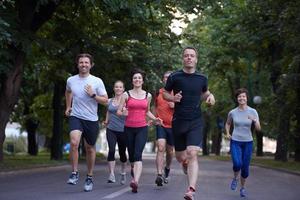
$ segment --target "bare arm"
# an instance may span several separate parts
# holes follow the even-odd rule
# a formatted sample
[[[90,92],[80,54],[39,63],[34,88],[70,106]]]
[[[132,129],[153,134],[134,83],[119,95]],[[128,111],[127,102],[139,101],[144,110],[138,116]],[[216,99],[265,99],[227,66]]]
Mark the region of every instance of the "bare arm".
[[[161,119],[154,116],[150,109],[152,108],[150,108],[151,106],[151,101],[152,97],[150,93],[149,92],[148,99],[148,111],[146,112],[146,116],[152,120],[153,120],[156,125],[161,124],[162,124],[162,120]]]
[[[228,139],[231,139],[230,130],[230,128],[232,123],[232,119],[228,117],[228,118],[225,124],[225,128],[226,136],[224,136]]]
[[[156,120],[156,118],[152,112],[151,111],[151,102],[152,96],[151,98],[150,92],[147,99],[148,99],[148,111],[146,113],[147,117],[148,117],[153,120]]]
[[[91,97],[93,98],[99,103],[103,105],[107,105],[108,99],[108,98],[107,94],[103,95],[97,95],[93,90],[91,85],[87,84],[84,88],[86,93]]]
[[[120,101],[117,112],[118,117],[119,116],[127,116],[128,114],[126,107],[125,109],[125,104],[128,98],[128,95],[125,93],[123,93],[123,94]]]
[[[103,105],[107,105],[108,101],[108,96],[107,95],[103,95],[99,96],[97,94],[94,98],[97,102]]]
[[[170,108],[174,108],[175,106],[174,102],[168,102],[168,104]]]
[[[65,115],[68,116],[70,115],[71,111],[72,99],[73,95],[71,91],[67,90],[65,92],[66,106]]]
[[[163,98],[167,101],[172,102],[180,102],[182,97],[181,93],[182,93],[181,91],[177,93],[174,95],[172,93],[165,90],[164,90],[163,94]]]
[[[254,125],[256,131],[260,131],[261,130],[261,126],[258,118],[256,118],[253,116],[248,116],[249,119],[253,121],[251,122],[255,124]]]
[[[214,105],[215,103],[215,99],[213,94],[208,90],[206,92],[201,95],[201,99],[205,100],[208,105]]]

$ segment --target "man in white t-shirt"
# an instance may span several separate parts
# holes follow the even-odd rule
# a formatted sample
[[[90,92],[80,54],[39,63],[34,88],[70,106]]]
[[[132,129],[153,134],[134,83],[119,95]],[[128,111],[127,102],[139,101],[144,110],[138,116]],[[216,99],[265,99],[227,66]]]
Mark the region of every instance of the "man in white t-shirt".
[[[70,137],[71,150],[70,151],[70,157],[72,168],[72,172],[67,183],[74,185],[79,181],[78,162],[78,149],[81,137],[82,135],[86,151],[87,168],[88,170],[86,180],[85,179],[84,191],[91,191],[93,187],[93,182],[92,178],[96,155],[95,145],[99,131],[98,112],[97,114],[98,107],[98,103],[102,104],[106,104],[108,99],[107,93],[103,82],[101,79],[90,74],[90,70],[94,65],[92,56],[89,54],[79,54],[76,59],[78,70],[78,74],[70,77],[67,80],[65,95],[66,99],[66,106],[65,115],[69,117]]]

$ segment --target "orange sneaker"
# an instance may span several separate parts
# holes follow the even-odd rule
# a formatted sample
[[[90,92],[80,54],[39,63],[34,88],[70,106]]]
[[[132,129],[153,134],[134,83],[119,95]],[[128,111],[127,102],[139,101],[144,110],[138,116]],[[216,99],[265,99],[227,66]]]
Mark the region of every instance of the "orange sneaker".
[[[189,187],[187,191],[184,195],[184,199],[187,200],[195,200],[195,189],[191,187]]]
[[[133,179],[130,184],[131,189],[132,187],[132,192],[135,193],[137,193],[138,185]]]

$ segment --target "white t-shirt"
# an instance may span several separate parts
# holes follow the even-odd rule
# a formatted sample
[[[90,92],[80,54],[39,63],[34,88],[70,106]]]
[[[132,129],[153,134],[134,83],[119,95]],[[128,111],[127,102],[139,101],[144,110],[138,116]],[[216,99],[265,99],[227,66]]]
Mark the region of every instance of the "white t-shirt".
[[[83,78],[78,75],[73,75],[75,76],[72,76],[67,79],[66,90],[71,91],[73,96],[72,97],[72,110],[70,116],[74,116],[81,119],[92,121],[98,121],[98,103],[95,99],[90,97],[85,91],[84,88],[87,84],[91,85],[91,86],[93,90],[98,96],[105,95],[107,94],[103,81],[99,78],[92,75]]]

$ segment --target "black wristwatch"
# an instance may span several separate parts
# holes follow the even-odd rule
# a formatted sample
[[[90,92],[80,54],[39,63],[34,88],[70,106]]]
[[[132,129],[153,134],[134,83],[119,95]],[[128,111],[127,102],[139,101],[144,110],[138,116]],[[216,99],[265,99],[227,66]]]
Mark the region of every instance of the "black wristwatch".
[[[89,97],[94,98],[96,97],[96,96],[95,92],[94,94],[93,94]]]

